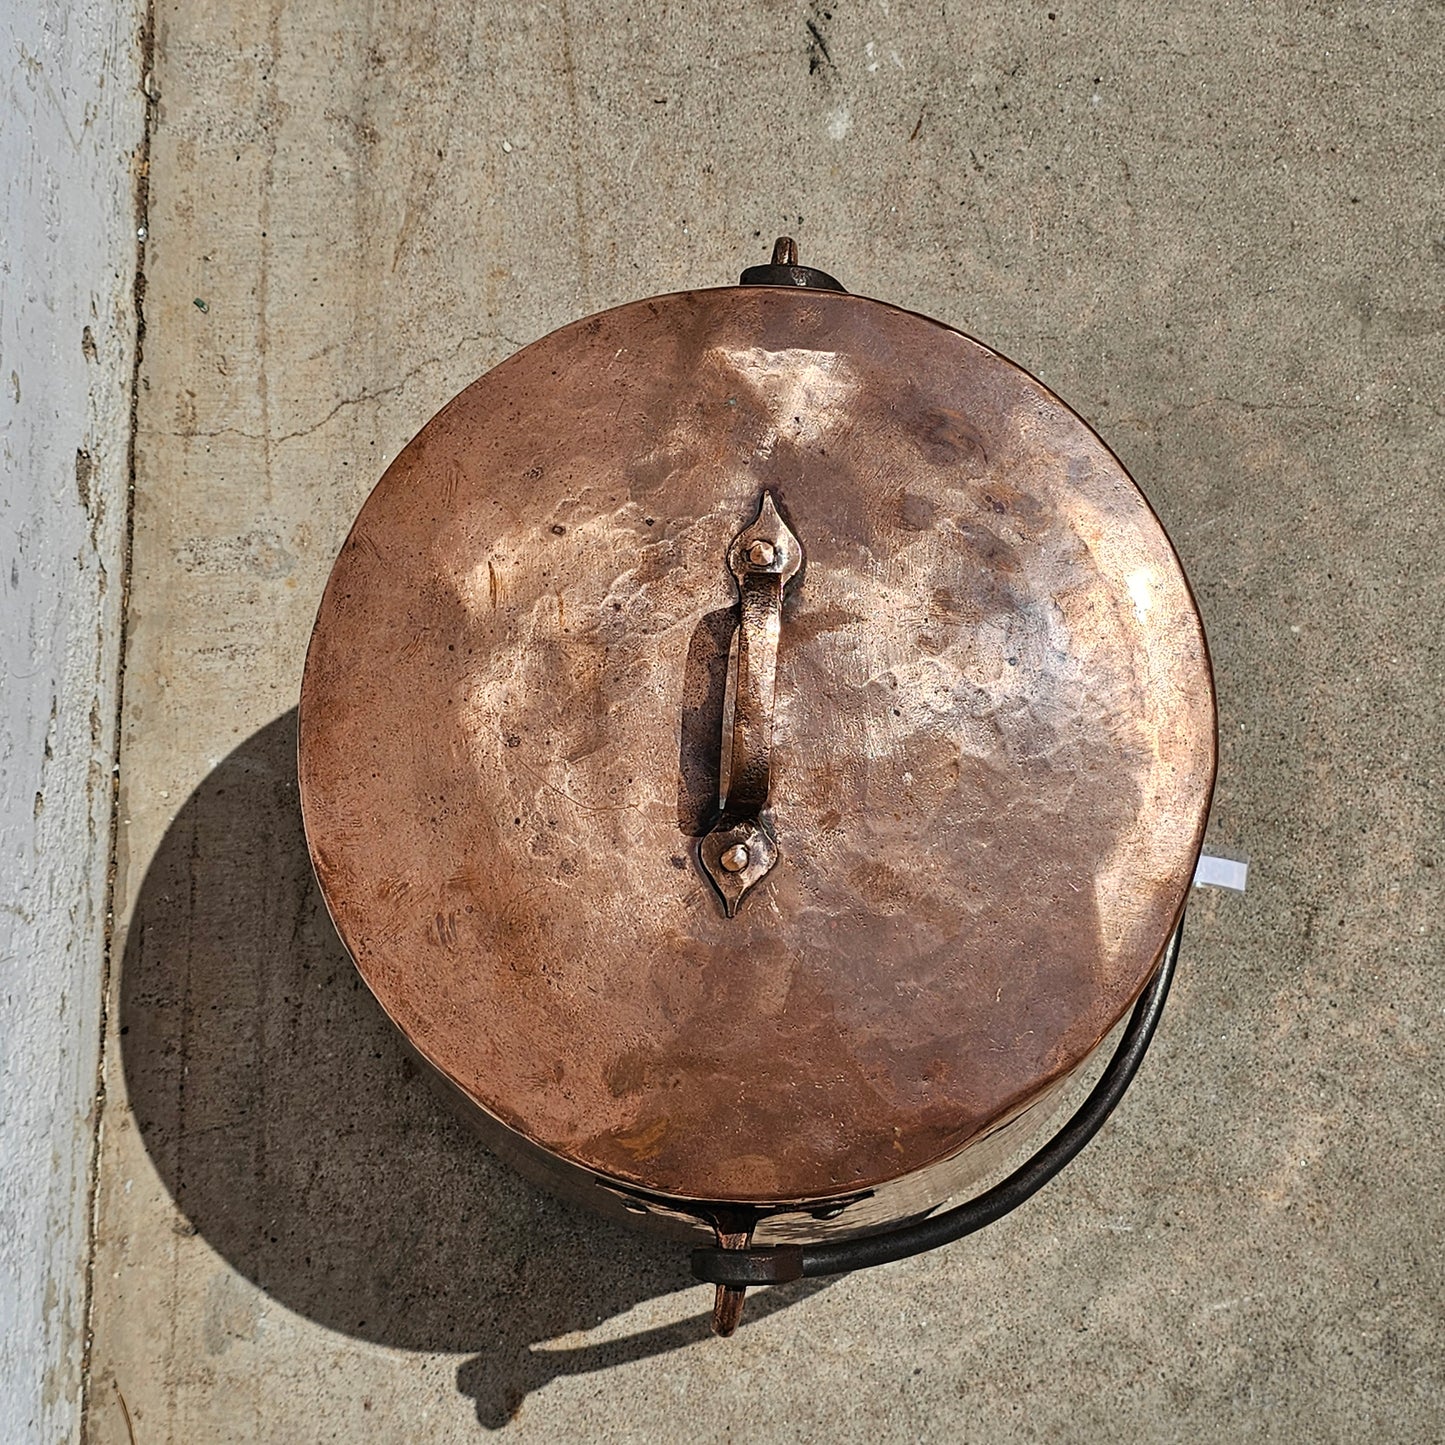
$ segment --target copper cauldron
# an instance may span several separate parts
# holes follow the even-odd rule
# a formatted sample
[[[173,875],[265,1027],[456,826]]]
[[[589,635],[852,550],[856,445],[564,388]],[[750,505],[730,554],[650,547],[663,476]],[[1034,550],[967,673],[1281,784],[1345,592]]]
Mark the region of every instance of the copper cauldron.
[[[717,1328],[735,1326],[746,1286],[892,1260],[967,1233],[1025,1199],[1082,1147],[1130,1082],[1164,1002],[1216,768],[1214,698],[1202,623],[1168,536],[1119,462],[1070,408],[1014,363],[939,322],[847,292],[784,242],[737,285],[645,299],[571,324],[518,352],[451,400],[398,456],[364,506],[329,577],[307,659],[300,711],[300,783],[311,856],[332,917],[363,977],[411,1045],[516,1167],[603,1212],[699,1240],[693,1270],[718,1285]],[[1093,1094],[1061,1131],[1002,1183],[969,1200],[1131,1007],[1135,1011]]]

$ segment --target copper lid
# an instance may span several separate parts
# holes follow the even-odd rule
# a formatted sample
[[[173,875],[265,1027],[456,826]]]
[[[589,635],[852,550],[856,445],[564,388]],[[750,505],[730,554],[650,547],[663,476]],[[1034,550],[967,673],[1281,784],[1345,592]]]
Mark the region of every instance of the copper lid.
[[[364,506],[329,579],[308,658],[301,705],[301,784],[307,834],[328,907],[365,980],[416,1048],[479,1107],[535,1144],[584,1168],[662,1195],[758,1203],[831,1198],[912,1172],[955,1152],[1085,1058],[1143,988],[1182,908],[1204,829],[1215,759],[1213,693],[1200,621],[1168,537],[1119,463],[1081,420],[1026,372],[955,330],[891,306],[839,292],[763,286],[696,291],[641,301],[569,325],[518,353],[457,396],[400,455]]]

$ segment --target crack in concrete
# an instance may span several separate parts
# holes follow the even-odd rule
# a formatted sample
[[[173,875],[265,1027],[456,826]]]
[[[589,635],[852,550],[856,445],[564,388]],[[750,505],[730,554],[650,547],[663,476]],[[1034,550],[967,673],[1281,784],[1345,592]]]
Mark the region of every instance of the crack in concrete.
[[[183,440],[209,439],[230,436],[258,442],[267,442],[274,446],[308,436],[326,426],[343,410],[383,399],[400,391],[414,378],[429,368],[441,365],[454,357],[465,347],[486,342],[499,342],[519,350],[524,344],[500,333],[480,332],[462,337],[449,351],[423,360],[402,375],[400,379],[383,387],[363,389],[358,395],[340,398],[324,416],[309,425],[275,436],[234,427],[223,427],[215,429],[153,430],[153,434]]]
[[[84,1322],[80,1374],[79,1443],[86,1445],[92,1437],[91,1424],[96,1299],[95,1274],[101,1203],[100,1183],[107,1112],[106,1074],[109,1051],[114,1045],[110,995],[115,975],[116,907],[120,832],[120,758],[124,735],[124,710],[129,608],[133,566],[138,425],[145,333],[146,257],[151,199],[150,166],[159,97],[144,82],[141,132],[132,160],[136,241],[132,290],[134,337],[125,446],[126,486],[120,548],[119,634],[115,657],[115,690],[110,751],[108,852],[105,879],[98,1045],[92,1111],[92,1151],[87,1180],[86,1243],[82,1310]],[[154,73],[157,25],[154,0],[146,0],[143,23],[136,41],[138,68],[143,81]],[[135,1441],[129,1409],[115,1382],[130,1440]],[[91,544],[98,558],[96,539],[99,516],[92,518]],[[83,337],[82,347],[90,361],[94,341],[87,350]],[[92,741],[97,739],[92,705]]]

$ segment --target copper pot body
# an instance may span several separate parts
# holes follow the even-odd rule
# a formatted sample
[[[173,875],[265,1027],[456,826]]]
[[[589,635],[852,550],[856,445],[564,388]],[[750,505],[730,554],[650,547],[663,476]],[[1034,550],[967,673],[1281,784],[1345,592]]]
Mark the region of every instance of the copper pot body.
[[[493,1144],[526,1172],[600,1210],[667,1230],[703,1230],[736,1205],[756,1212],[758,1242],[846,1236],[924,1213],[959,1195],[1013,1149],[1144,988],[1181,914],[1203,836],[1215,767],[1214,697],[1201,619],[1166,533],[1116,458],[1074,413],[1020,367],[951,328],[880,302],[846,294],[751,285],[652,298],[579,321],[522,350],[454,398],[395,460],[361,511],[326,587],[307,661],[300,710],[301,801],[316,874],[340,934],[381,1006]],[[776,867],[730,918],[696,855],[717,814],[724,712],[739,604],[727,548],[769,495],[806,555],[781,604],[768,817],[781,853]]]

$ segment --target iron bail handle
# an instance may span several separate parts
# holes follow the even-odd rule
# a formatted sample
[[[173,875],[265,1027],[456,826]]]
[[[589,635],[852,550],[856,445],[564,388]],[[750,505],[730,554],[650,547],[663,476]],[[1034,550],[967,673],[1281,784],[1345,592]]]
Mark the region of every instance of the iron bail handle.
[[[954,1241],[993,1223],[1027,1201],[1080,1153],[1107,1120],[1139,1070],[1157,1028],[1175,972],[1184,926],[1182,914],[1156,971],[1136,1005],[1115,1052],[1089,1096],[1059,1131],[1019,1168],[985,1193],[945,1213],[875,1234],[831,1244],[730,1249],[706,1247],[694,1249],[691,1258],[693,1276],[699,1280],[734,1289],[836,1274],[896,1262]]]
[[[756,519],[733,538],[726,557],[738,585],[739,614],[729,691],[732,708],[724,707],[719,794],[722,815],[698,846],[701,865],[719,891],[729,917],[735,916],[743,899],[775,867],[780,851],[770,826],[762,815],[770,792],[777,663],[784,591],[803,565],[802,545],[777,511],[771,492],[764,492]]]

